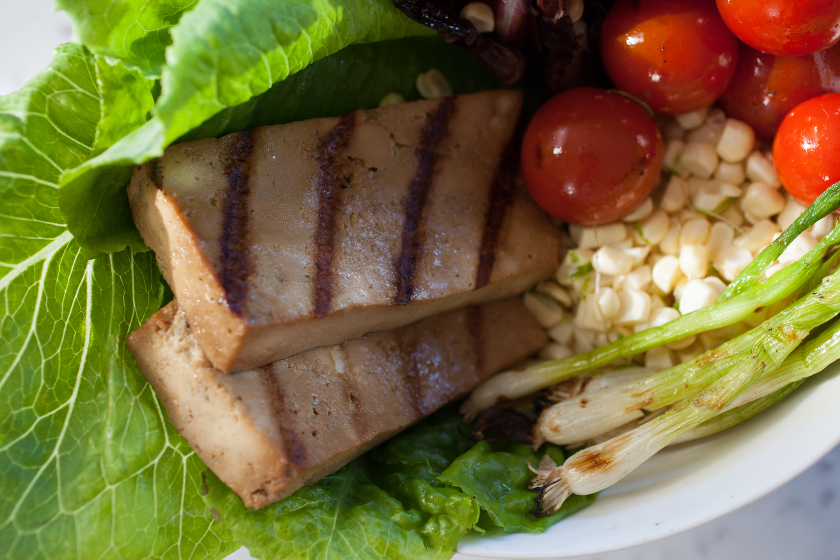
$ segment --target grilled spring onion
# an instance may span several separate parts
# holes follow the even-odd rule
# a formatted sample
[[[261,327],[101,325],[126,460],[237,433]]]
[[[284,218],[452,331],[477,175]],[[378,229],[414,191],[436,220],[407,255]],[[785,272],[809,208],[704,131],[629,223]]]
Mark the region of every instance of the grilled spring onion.
[[[638,373],[629,377],[623,369],[594,377],[581,393],[543,410],[535,427],[535,445],[548,441],[559,444],[572,444],[584,441],[605,441],[651,419],[649,414],[695,395],[734,363],[732,359],[722,358],[723,352],[732,352],[734,346],[743,345],[737,340],[685,364],[657,373],[649,373],[645,380],[643,368],[629,368]],[[840,358],[840,320],[835,320],[827,327],[801,344],[777,369],[760,378],[742,393],[727,409],[710,421],[680,438],[679,443],[711,434],[736,424],[758,413],[787,395],[804,379],[821,371],[831,363]],[[686,383],[690,386],[681,386],[680,375],[681,371],[687,371]],[[705,371],[697,371],[699,360],[710,364]],[[755,338],[746,333],[744,343]],[[761,327],[750,332],[760,332]]]
[[[520,398],[555,384],[614,362],[698,333],[723,327],[745,320],[756,312],[783,299],[809,283],[821,269],[821,265],[832,257],[840,242],[840,224],[810,252],[767,280],[759,282],[764,271],[800,233],[840,206],[840,181],[830,187],[743,271],[730,285],[715,304],[686,315],[662,326],[645,330],[589,352],[568,358],[540,363],[522,370],[504,372],[492,377],[474,389],[460,409],[466,420],[472,420],[482,409]]]
[[[760,328],[762,333],[753,343],[743,350],[729,370],[697,395],[637,428],[603,443],[583,450],[568,458],[562,466],[553,469],[543,461],[532,486],[539,489],[542,509],[549,512],[556,511],[570,494],[585,495],[600,491],[614,484],[657,452],[684,434],[708,421],[727,408],[752,383],[780,367],[784,361],[813,329],[835,317],[840,311],[840,271],[826,278],[818,288],[764,323]],[[749,337],[750,332],[738,338]]]

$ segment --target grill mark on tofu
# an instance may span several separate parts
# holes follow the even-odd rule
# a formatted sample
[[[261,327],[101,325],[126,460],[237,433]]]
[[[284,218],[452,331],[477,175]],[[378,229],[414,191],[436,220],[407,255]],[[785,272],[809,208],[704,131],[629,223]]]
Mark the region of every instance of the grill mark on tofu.
[[[333,269],[335,246],[336,218],[341,202],[341,186],[347,181],[347,177],[341,171],[337,161],[340,155],[347,147],[355,127],[356,112],[341,116],[329,134],[320,140],[316,155],[319,169],[318,186],[318,221],[314,235],[315,251],[315,273],[313,289],[314,309],[315,316],[319,318],[329,315],[333,291]]]
[[[163,184],[162,180],[161,163],[161,158],[158,157],[148,162],[147,166],[147,170],[148,176],[151,181],[157,189],[162,189]]]
[[[499,234],[508,209],[513,198],[513,191],[518,170],[517,146],[519,135],[515,135],[504,151],[488,196],[489,200],[479,252],[479,261],[476,272],[475,289],[481,288],[489,284],[496,257],[496,250]]]
[[[232,140],[223,161],[223,168],[229,184],[224,202],[222,234],[220,239],[221,259],[221,276],[220,283],[224,291],[229,309],[238,316],[243,316],[243,305],[246,299],[248,287],[248,279],[252,270],[247,243],[248,227],[248,205],[250,190],[248,185],[254,141],[253,131],[242,131]]]
[[[421,247],[420,224],[437,169],[441,146],[449,135],[449,125],[457,109],[455,98],[449,97],[441,101],[434,113],[430,115],[425,127],[422,131],[415,153],[417,161],[417,170],[409,186],[401,244],[401,251],[395,263],[395,284],[396,290],[394,301],[396,305],[406,305],[412,301],[417,261]]]
[[[287,418],[287,408],[285,395],[282,388],[277,380],[270,364],[257,369],[259,376],[265,387],[274,423],[278,428],[282,437],[285,455],[291,463],[300,468],[305,468],[307,464],[307,458],[303,444],[294,430],[289,427],[294,423]]]

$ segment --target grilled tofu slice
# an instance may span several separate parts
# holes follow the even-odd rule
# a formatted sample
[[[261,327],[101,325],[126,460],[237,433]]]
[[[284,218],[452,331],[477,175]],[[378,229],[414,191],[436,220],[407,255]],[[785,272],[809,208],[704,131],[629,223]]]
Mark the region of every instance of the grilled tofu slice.
[[[528,196],[518,171],[518,148],[513,138],[522,102],[519,92],[499,91],[406,104],[271,127],[171,146],[162,157],[137,168],[128,188],[133,216],[147,245],[155,250],[161,269],[189,319],[196,340],[214,366],[224,372],[243,371],[317,347],[335,344],[371,332],[409,324],[434,314],[516,294],[551,274],[558,264],[559,232]]]
[[[175,301],[164,307],[126,341],[140,368],[163,403],[172,422],[206,464],[251,508],[261,508],[331,473],[370,448],[465,393],[492,373],[525,358],[546,343],[546,335],[517,297],[450,312],[408,326],[372,334],[335,346],[319,348],[245,372],[227,375],[214,368],[198,347],[183,312]]]

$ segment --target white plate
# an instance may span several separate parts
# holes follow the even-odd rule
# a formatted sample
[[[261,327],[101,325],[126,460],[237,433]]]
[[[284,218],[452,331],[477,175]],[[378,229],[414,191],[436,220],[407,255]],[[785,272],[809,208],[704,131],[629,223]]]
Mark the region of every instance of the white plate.
[[[655,541],[701,525],[735,510],[775,490],[814,464],[840,442],[840,361],[805,383],[789,397],[750,421],[710,438],[664,450],[613,487],[603,492],[592,506],[558,523],[542,534],[519,534],[492,536],[467,535],[460,543],[456,560],[473,560],[480,558],[528,559],[565,558],[602,553]],[[228,560],[249,560],[247,551],[241,550],[230,556]]]

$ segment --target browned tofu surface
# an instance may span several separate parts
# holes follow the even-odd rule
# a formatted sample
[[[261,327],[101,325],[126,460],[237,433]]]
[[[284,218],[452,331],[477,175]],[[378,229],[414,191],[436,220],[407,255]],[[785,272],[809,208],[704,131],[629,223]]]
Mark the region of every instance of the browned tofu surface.
[[[165,406],[169,418],[201,458],[250,508],[261,508],[333,472],[368,449],[467,392],[492,373],[525,358],[546,343],[546,335],[518,298],[457,310],[407,326],[373,334],[334,346],[320,348],[249,371],[226,375],[213,367],[198,347],[183,312],[174,301],[159,311],[127,339],[128,346],[142,371]]]
[[[214,366],[225,372],[246,370],[317,347],[335,344],[370,332],[405,325],[434,314],[519,293],[552,273],[558,263],[559,233],[529,197],[518,172],[518,148],[513,138],[522,102],[519,92],[497,91],[437,100],[423,101],[276,126],[172,146],[160,158],[137,168],[128,189],[133,217],[147,245],[154,250],[166,278],[187,315],[198,343]]]

